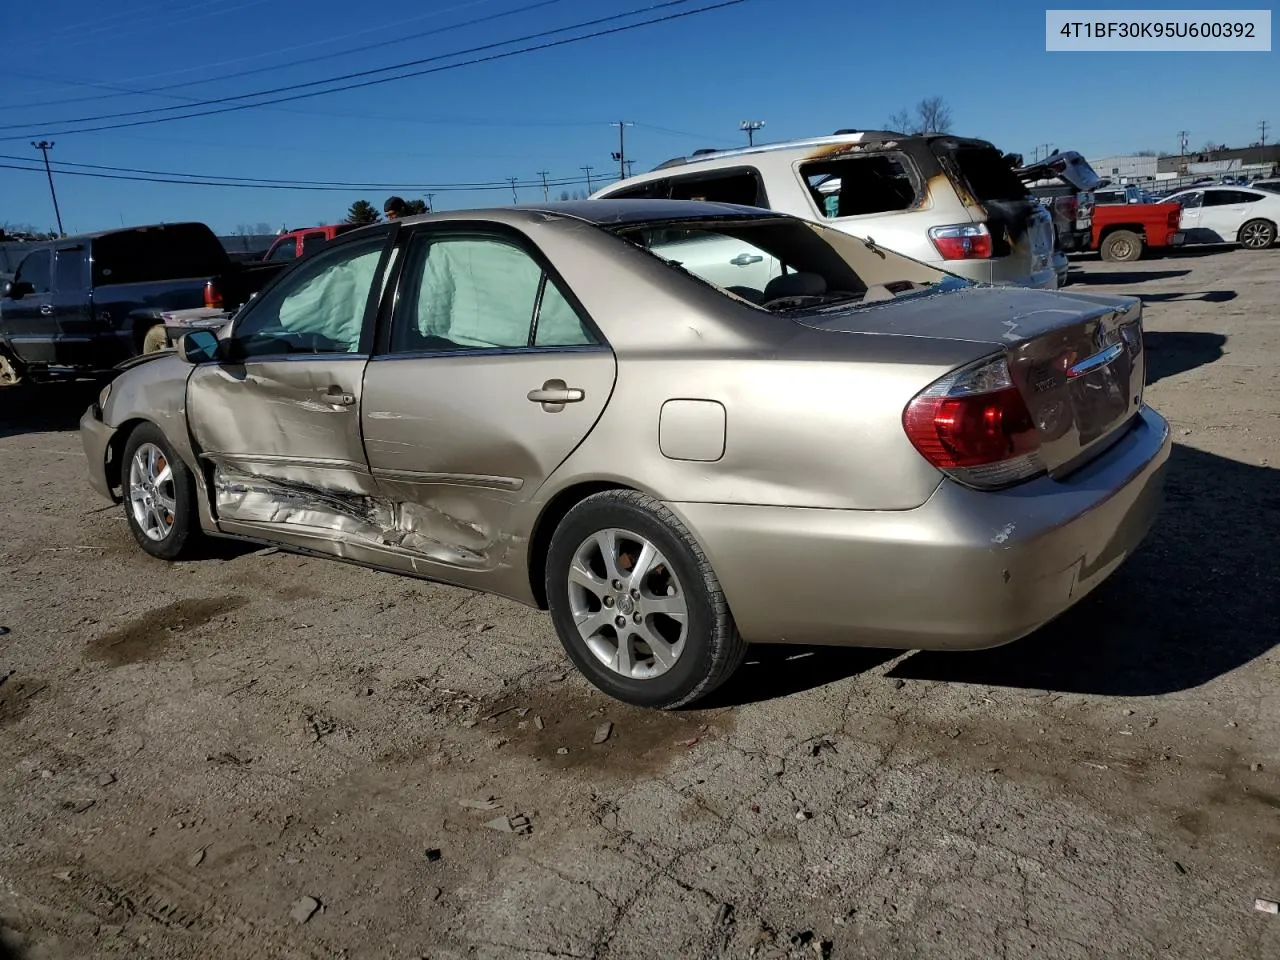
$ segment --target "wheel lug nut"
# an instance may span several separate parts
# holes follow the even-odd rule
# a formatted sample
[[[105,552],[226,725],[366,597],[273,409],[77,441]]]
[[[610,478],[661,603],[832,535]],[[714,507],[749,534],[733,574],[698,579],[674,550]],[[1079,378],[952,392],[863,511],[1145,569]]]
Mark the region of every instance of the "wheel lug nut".
[[[618,616],[615,621],[617,627],[621,628],[626,626],[626,618],[622,616]]]
[[[631,597],[636,600],[640,599],[640,591],[637,589],[632,589],[630,592]]]
[[[633,613],[633,618],[634,622],[638,624],[642,622],[642,616],[640,612]]]
[[[605,597],[603,600],[603,605],[610,608],[614,606],[614,597]]]
[[[620,580],[614,579],[611,584],[614,590],[622,590],[622,584]]]

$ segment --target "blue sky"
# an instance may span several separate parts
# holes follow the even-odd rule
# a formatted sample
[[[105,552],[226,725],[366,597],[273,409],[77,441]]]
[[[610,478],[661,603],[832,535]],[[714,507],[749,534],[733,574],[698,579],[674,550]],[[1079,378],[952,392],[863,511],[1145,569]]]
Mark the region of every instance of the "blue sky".
[[[868,4],[837,0],[753,0],[705,14],[534,53],[272,107],[94,133],[67,133],[58,121],[174,105],[178,98],[224,97],[444,54],[646,7],[661,0],[546,0],[538,9],[501,17],[533,0],[388,0],[364,5],[341,0],[116,0],[49,0],[14,5],[7,11],[0,82],[0,139],[0,155],[40,159],[29,141],[53,133],[55,161],[227,177],[353,182],[447,184],[571,177],[616,175],[617,119],[627,120],[627,153],[638,171],[694,149],[741,144],[740,119],[765,120],[759,140],[821,135],[843,126],[875,126],[924,97],[942,95],[952,108],[955,131],[1028,154],[1042,142],[1094,156],[1177,146],[1177,130],[1187,129],[1194,148],[1210,139],[1235,145],[1256,141],[1258,120],[1270,121],[1268,140],[1280,139],[1280,64],[1277,53],[1046,53],[1043,4],[934,2]],[[295,227],[341,219],[351,201],[364,197],[380,207],[388,189],[313,192],[173,185],[57,176],[58,194],[68,232],[163,220],[198,219],[223,232],[258,222]],[[0,223],[53,224],[44,175],[0,168]],[[436,192],[437,209],[511,203],[511,190]],[[111,87],[138,90],[190,82],[165,94],[113,96]],[[432,30],[443,31],[344,56],[341,52]],[[624,23],[716,2],[693,0]],[[520,200],[541,200],[541,189],[521,188]],[[486,23],[444,30],[479,17],[497,17]],[[100,99],[35,106],[31,104],[85,97]],[[290,60],[326,58],[268,71]]]

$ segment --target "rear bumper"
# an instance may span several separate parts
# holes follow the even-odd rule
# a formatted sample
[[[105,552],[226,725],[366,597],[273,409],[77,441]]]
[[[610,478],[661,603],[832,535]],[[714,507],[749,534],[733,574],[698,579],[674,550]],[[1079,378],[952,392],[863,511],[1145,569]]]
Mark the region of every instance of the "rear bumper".
[[[718,576],[740,630],[748,641],[872,646],[900,649],[979,649],[1017,640],[1062,613],[1104,580],[1141,544],[1159,511],[1171,441],[1167,422],[1145,406],[1126,435],[1096,460],[1062,481],[1041,478],[1002,492],[978,492],[945,480],[925,504],[908,511],[863,511],[684,503],[670,504],[699,539]]]
[[[1186,235],[1181,232],[1175,232],[1168,237],[1167,244],[1169,246],[1182,246],[1186,241]]]
[[[114,494],[107,478],[107,452],[116,430],[103,422],[101,409],[96,401],[87,408],[80,421],[80,435],[87,462],[88,477],[90,485],[97,493],[114,502],[119,502],[120,498]]]

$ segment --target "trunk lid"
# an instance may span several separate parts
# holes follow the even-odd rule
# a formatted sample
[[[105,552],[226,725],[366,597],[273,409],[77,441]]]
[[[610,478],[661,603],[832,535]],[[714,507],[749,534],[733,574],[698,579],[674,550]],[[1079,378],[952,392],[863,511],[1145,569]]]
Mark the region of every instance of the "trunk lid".
[[[1004,354],[1013,380],[1037,425],[1041,459],[1050,475],[1059,478],[1087,463],[1120,437],[1142,405],[1146,371],[1141,322],[1142,303],[1136,298],[1055,292],[1003,287],[974,286],[935,294],[920,294],[832,314],[796,317],[797,321],[825,331],[922,338],[972,343],[974,361],[999,352]]]

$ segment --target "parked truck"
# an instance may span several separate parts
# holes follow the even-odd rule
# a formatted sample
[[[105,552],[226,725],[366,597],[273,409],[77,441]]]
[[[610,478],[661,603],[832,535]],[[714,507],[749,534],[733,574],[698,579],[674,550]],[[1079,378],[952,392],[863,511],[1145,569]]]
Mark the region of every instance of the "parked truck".
[[[360,224],[342,223],[304,228],[290,231],[279,235],[262,259],[270,261],[288,261],[299,259],[338,236],[358,228]]]
[[[166,348],[165,314],[191,308],[235,309],[287,266],[285,262],[234,263],[212,230],[204,223],[192,222],[128,228],[65,238],[40,245],[24,256],[12,280],[0,287],[0,384],[98,377],[129,357]]]
[[[1181,204],[1173,202],[1143,203],[1139,202],[1100,204],[1094,207],[1092,219],[1091,249],[1098,251],[1103,260],[1114,262],[1131,262],[1140,259],[1149,251],[1182,245],[1186,237],[1180,230]]]
[[[1095,201],[1093,192],[1102,180],[1078,151],[1057,151],[1043,160],[1014,168],[1014,173],[1026,186],[1030,194],[1047,207],[1053,215],[1057,249],[1065,253],[1083,252],[1090,249]]]

